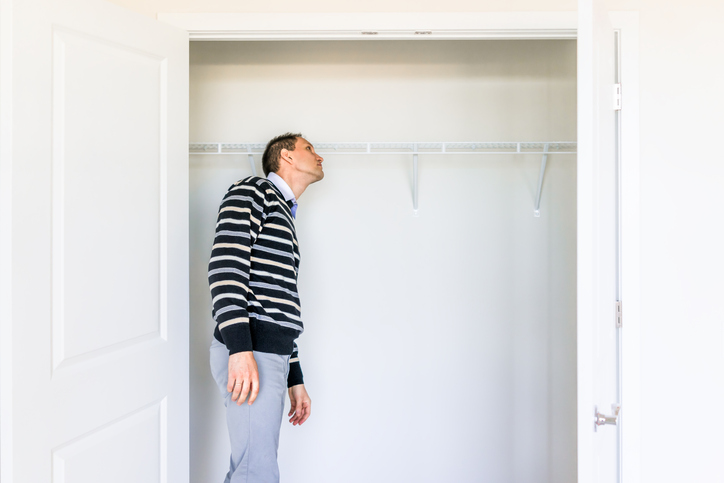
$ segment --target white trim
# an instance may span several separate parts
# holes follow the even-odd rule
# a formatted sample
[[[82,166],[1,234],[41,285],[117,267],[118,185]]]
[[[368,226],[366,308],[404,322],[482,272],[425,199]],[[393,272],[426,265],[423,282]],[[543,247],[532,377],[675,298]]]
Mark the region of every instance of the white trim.
[[[65,107],[65,77],[66,53],[65,32],[54,28],[52,33],[53,39],[52,107],[53,125],[52,135],[51,186],[52,205],[51,216],[51,278],[51,295],[52,299],[51,308],[51,350],[52,370],[56,371],[65,358],[64,350],[65,346],[65,329],[66,325],[64,320],[65,306],[65,189],[65,121],[66,116]]]
[[[462,39],[577,39],[577,12],[508,12],[406,13],[214,13],[158,13],[158,20],[189,31],[190,40],[287,40]],[[635,483],[641,480],[640,444],[641,440],[640,303],[640,204],[639,151],[639,12],[610,12],[613,28],[621,31],[621,61],[623,106],[622,113],[622,298],[624,308],[622,345],[623,369],[623,389],[621,405],[622,445],[625,457],[622,463],[623,483]],[[587,426],[592,426],[592,416],[585,418]],[[361,34],[375,30],[377,34]]]
[[[577,12],[475,12],[405,13],[395,12],[391,13],[158,13],[158,20],[188,31],[191,40],[332,40],[447,39],[574,39],[576,35]]]
[[[591,187],[596,180],[594,169],[595,138],[592,126],[587,126],[594,115],[593,83],[594,45],[594,33],[592,28],[580,29],[577,44],[577,143],[579,155],[577,159],[577,184],[576,200],[577,205],[576,244],[576,305],[577,351],[576,355],[577,369],[576,375],[577,409],[577,483],[591,483],[598,480],[594,472],[597,467],[594,451],[593,412],[589,408],[594,408],[593,395],[593,367],[594,359],[591,354],[593,347],[593,310],[595,299],[593,277],[595,267],[594,262],[594,248],[593,227],[595,216],[594,196]],[[579,0],[579,16],[581,24],[592,25],[593,11],[593,1]],[[583,88],[584,81],[587,85]]]
[[[622,332],[622,393],[621,408],[622,450],[625,457],[622,462],[622,483],[637,483],[641,481],[641,388],[640,273],[640,178],[639,121],[639,13],[634,11],[610,13],[613,28],[621,31],[621,73],[622,95],[621,125],[622,132],[621,161],[622,171],[621,178],[622,216],[621,220],[622,292],[623,319]]]
[[[0,481],[4,483],[12,483],[13,479],[13,354],[12,305],[12,202],[13,93],[12,76],[13,54],[13,0],[0,0],[0,429]]]

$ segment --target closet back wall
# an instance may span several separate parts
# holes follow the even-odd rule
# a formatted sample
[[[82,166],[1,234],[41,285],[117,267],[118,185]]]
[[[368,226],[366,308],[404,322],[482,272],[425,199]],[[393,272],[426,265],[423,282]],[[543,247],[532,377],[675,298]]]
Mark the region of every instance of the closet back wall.
[[[412,217],[412,156],[326,155],[325,178],[302,195],[296,221],[302,258],[299,281],[305,331],[298,341],[306,386],[314,404],[311,418],[300,428],[283,421],[279,457],[282,481],[300,483],[415,482],[574,482],[576,469],[575,194],[575,155],[550,155],[543,190],[540,219],[532,217],[540,155],[420,156],[419,217]],[[285,131],[301,131],[311,142],[354,141],[576,141],[576,41],[369,41],[321,42],[191,42],[191,142],[264,142]],[[251,174],[246,155],[191,155],[191,482],[222,482],[228,463],[228,440],[223,405],[209,372],[208,351],[213,327],[206,273],[219,201],[232,182]]]

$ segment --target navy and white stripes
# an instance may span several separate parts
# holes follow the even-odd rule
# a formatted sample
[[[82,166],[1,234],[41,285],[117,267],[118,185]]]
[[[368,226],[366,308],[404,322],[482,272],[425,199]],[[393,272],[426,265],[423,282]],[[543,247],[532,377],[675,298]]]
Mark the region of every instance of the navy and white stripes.
[[[231,186],[222,200],[217,220],[215,237],[209,264],[208,277],[212,300],[212,314],[217,324],[214,333],[215,338],[225,344],[231,354],[252,350],[287,355],[291,354],[288,387],[304,383],[295,340],[302,332],[301,306],[297,289],[297,276],[300,258],[294,223],[290,207],[274,184],[265,178],[248,177]]]

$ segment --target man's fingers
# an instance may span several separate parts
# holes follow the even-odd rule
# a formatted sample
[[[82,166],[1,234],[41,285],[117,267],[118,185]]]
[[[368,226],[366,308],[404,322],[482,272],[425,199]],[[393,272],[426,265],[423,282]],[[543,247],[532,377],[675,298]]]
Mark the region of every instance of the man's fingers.
[[[302,406],[301,401],[299,401],[294,407],[294,415],[290,420],[290,421],[293,425],[297,424],[301,414]]]
[[[303,415],[300,421],[299,422],[300,425],[308,419],[311,413],[311,408],[310,406],[306,406],[303,410]]]
[[[287,417],[290,417],[289,422],[295,425],[304,423],[308,419],[311,414],[311,399],[309,398],[303,385],[298,385],[288,389],[291,407]]]
[[[297,424],[301,425],[307,418],[308,416],[308,409],[306,406],[302,405],[302,406],[297,412]]]
[[[249,387],[249,382],[245,379],[242,383],[241,392],[238,400],[237,401],[237,405],[240,405],[245,401],[250,388]]]
[[[309,417],[311,413],[311,407],[307,405],[303,407],[302,416],[300,421],[299,424],[301,424],[306,421]]]
[[[300,425],[306,421],[311,414],[311,401],[308,400],[304,401],[299,399],[299,402],[293,405],[288,415],[293,417],[288,421],[294,425]]]
[[[251,383],[251,392],[249,398],[248,404],[251,405],[255,400],[258,394],[259,390],[259,382],[258,373],[257,373],[253,375]]]
[[[242,386],[242,385],[241,381],[235,380],[234,384],[232,387],[232,398],[231,396],[232,401],[236,401],[239,397]]]

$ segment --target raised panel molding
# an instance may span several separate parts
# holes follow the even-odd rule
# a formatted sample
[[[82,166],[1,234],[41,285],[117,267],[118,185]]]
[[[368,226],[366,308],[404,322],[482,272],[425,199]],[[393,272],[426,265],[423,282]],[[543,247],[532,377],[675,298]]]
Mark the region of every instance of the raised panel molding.
[[[168,446],[167,433],[167,397],[128,414],[57,447],[52,450],[52,483],[58,483],[146,483],[167,483]]]
[[[85,362],[153,340],[167,339],[167,59],[56,26],[53,33],[53,111],[54,121],[52,166],[53,214],[53,273],[52,352],[53,370]],[[128,289],[124,299],[104,288],[104,279],[120,282]],[[103,181],[111,178],[127,190],[106,190]],[[130,90],[135,93],[131,103],[116,94]],[[117,123],[117,119],[135,118],[135,123]]]

